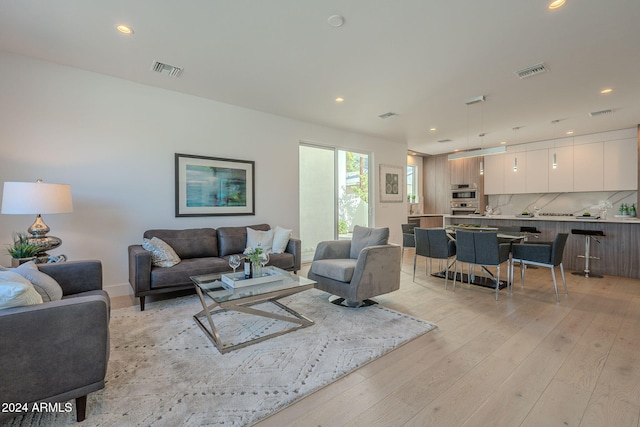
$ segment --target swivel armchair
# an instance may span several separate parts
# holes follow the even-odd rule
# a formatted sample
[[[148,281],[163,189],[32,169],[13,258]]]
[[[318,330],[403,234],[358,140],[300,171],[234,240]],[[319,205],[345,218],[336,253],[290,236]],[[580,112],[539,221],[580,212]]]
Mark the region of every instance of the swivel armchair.
[[[400,281],[401,255],[401,246],[388,244],[389,228],[370,228],[355,226],[352,240],[325,241],[318,244],[310,270],[307,277],[317,282],[315,287],[336,296],[331,299],[333,303],[350,307],[358,307],[375,303],[370,298],[399,289]]]

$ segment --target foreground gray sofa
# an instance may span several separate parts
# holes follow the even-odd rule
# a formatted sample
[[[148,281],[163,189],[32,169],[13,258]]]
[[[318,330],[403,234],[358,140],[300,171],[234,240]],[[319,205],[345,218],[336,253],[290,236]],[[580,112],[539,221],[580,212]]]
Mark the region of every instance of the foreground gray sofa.
[[[268,224],[232,227],[187,229],[181,230],[147,230],[143,237],[149,239],[156,237],[164,241],[172,247],[182,261],[171,267],[159,267],[152,265],[151,254],[140,245],[128,246],[129,274],[129,282],[133,289],[135,297],[139,297],[141,312],[145,307],[145,296],[194,288],[189,276],[226,272],[231,270],[227,261],[231,255],[242,254],[247,244],[247,227],[262,231],[271,230]],[[286,270],[296,272],[300,269],[301,249],[301,240],[291,237],[284,253],[270,255],[269,264]]]
[[[368,304],[367,300],[375,296],[398,290],[400,285],[401,251],[401,246],[386,243],[388,242],[389,228],[370,228],[355,226],[352,240],[325,241],[318,244],[310,270],[307,277],[317,282],[314,287],[339,297],[331,301],[351,307],[357,307]]]
[[[59,283],[63,290],[63,300],[45,302],[41,304],[0,310],[0,403],[26,403],[29,409],[36,402],[65,402],[75,398],[77,421],[85,419],[87,394],[103,388],[110,348],[109,339],[109,324],[110,302],[108,295],[102,288],[102,266],[100,261],[74,261],[56,264],[39,264],[38,269],[52,277]],[[1,411],[0,420],[17,415]]]

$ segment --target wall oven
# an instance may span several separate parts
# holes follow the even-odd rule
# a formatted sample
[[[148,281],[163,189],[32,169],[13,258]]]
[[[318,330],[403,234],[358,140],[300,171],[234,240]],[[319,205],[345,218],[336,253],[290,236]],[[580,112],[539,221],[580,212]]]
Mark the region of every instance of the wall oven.
[[[475,213],[479,210],[479,196],[477,186],[474,184],[454,184],[451,189],[451,197],[450,206],[452,215],[467,215]]]

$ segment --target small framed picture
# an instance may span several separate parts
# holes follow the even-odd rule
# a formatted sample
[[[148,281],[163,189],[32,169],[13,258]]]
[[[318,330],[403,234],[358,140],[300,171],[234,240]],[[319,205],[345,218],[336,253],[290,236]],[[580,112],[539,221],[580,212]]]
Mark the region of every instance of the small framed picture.
[[[237,160],[175,153],[175,217],[206,216],[255,215],[254,172],[255,161]]]
[[[384,165],[381,164],[379,168],[379,178],[380,198],[380,202],[385,203],[402,203],[404,200],[404,169],[402,166]]]

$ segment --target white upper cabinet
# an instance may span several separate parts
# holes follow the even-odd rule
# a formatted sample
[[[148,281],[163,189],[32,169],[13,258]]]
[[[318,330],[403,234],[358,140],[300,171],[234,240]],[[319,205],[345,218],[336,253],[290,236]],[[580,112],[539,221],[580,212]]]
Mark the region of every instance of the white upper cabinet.
[[[573,192],[603,191],[604,185],[603,176],[604,178],[604,169],[603,154],[604,142],[596,142],[587,144],[577,145],[574,148],[574,179]]]
[[[549,157],[548,160],[548,191],[553,193],[568,192],[572,192],[574,187],[573,152],[573,146],[566,146],[562,147],[552,148],[548,150]],[[555,153],[555,159],[556,167],[553,169],[553,154]]]
[[[549,150],[544,149],[543,149],[526,152],[526,193],[547,193],[549,190]]]
[[[488,195],[503,194],[505,193],[504,188],[504,155],[500,154],[485,156],[483,161],[484,165],[484,193]]]
[[[507,152],[504,156],[504,162],[503,166],[504,174],[504,194],[519,194],[526,193],[527,153],[525,152]]]
[[[604,146],[604,191],[637,190],[637,185],[638,159],[636,154],[637,146],[637,141],[633,139],[622,139],[624,140],[607,141]]]

